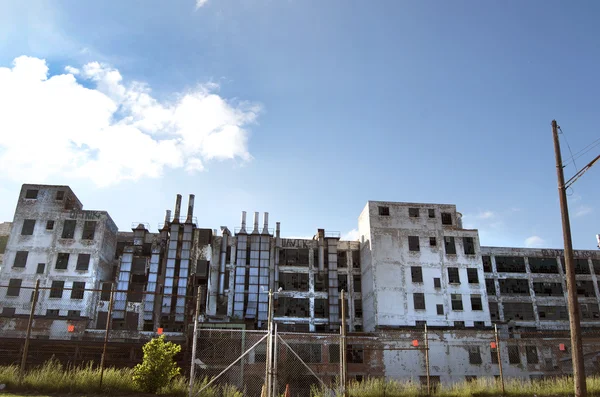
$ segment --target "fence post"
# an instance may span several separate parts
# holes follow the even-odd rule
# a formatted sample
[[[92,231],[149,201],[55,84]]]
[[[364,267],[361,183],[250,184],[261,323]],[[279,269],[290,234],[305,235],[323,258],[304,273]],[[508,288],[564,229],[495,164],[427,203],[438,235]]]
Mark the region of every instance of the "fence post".
[[[427,325],[425,324],[424,328],[425,350],[425,360],[426,370],[427,392],[429,396],[431,394],[430,375],[429,351],[429,347],[428,334]]]
[[[266,352],[266,361],[265,376],[264,393],[266,397],[271,397],[271,377],[272,371],[271,367],[272,363],[272,324],[272,290],[269,290],[268,301],[268,315],[267,326],[268,334]]]
[[[274,323],[274,334],[273,355],[272,353],[273,358],[272,377],[272,397],[278,397],[277,369],[278,359],[278,340],[277,327],[277,323]]]
[[[499,366],[499,372],[501,383],[502,393],[504,396],[505,392],[505,388],[503,374],[503,369],[502,364],[500,347],[498,333],[496,324],[494,324],[494,330],[495,338],[497,353],[497,358]]]
[[[35,308],[37,303],[39,291],[39,279],[37,279],[35,285],[30,313],[27,327],[26,336],[24,344],[19,376],[19,383],[21,383],[23,378],[26,365],[27,358],[32,326],[35,312]]]
[[[100,380],[99,384],[100,388],[102,388],[104,368],[105,364],[105,359],[109,337],[112,313],[114,301],[115,288],[114,283],[111,286],[111,291],[108,310],[107,317],[105,332],[105,336],[104,340],[100,366]]]
[[[193,389],[195,378],[195,365],[197,344],[198,322],[198,318],[200,313],[201,293],[201,286],[199,286],[197,290],[196,303],[196,307],[194,321],[194,326],[192,346],[191,365],[190,371],[189,392],[189,397],[193,397]]]

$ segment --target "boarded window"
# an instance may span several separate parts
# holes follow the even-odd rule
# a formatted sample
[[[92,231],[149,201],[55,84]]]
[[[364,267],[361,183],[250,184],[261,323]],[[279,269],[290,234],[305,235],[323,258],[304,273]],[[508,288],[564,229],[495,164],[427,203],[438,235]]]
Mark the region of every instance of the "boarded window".
[[[85,282],[73,282],[73,284],[71,292],[71,299],[83,299],[84,295],[85,287]]]
[[[25,198],[28,199],[37,199],[39,191],[36,189],[27,189],[26,192]]]
[[[437,242],[436,237],[431,237],[429,238],[430,244],[430,246],[437,246]]]
[[[408,236],[409,250],[410,251],[420,251],[419,241],[419,237],[417,236]]]
[[[509,256],[496,256],[496,267],[498,272],[526,273],[524,258],[523,257]]]
[[[347,346],[347,362],[350,363],[363,363],[364,359],[364,355],[363,346],[364,345],[350,344],[348,345]]]
[[[414,309],[417,310],[425,310],[425,300],[424,293],[414,293],[413,295],[414,305]]]
[[[63,191],[58,191],[57,190],[55,199],[58,201],[62,201],[64,198],[65,192]]]
[[[518,346],[508,346],[509,363],[512,364],[520,364],[521,362],[519,350]]]
[[[51,289],[49,297],[52,298],[62,298],[64,287],[64,281],[52,281]]]
[[[529,257],[528,259],[531,273],[555,274],[559,274],[558,266],[556,258],[541,258]]]
[[[409,208],[409,217],[419,217],[419,208]]]
[[[37,267],[36,274],[43,274],[45,270],[45,263],[38,263]]]
[[[413,266],[412,268],[411,266],[411,276],[412,282],[417,283],[422,283],[423,281],[422,268]]]
[[[472,237],[463,237],[464,254],[469,255],[474,255],[475,253],[475,247],[474,238]]]
[[[492,266],[491,257],[489,256],[482,256],[483,268],[484,272],[492,272]]]
[[[536,346],[527,346],[525,347],[526,353],[527,364],[538,364],[539,360]]]
[[[97,222],[95,221],[85,221],[82,235],[82,239],[87,240],[93,240],[95,235],[96,226]]]
[[[439,278],[434,278],[434,288],[438,288],[437,289],[441,288],[441,279]]]
[[[451,284],[460,284],[459,269],[455,267],[450,267],[447,269],[448,275],[448,282]]]
[[[340,361],[340,345],[338,344],[329,344],[328,347],[329,359],[329,363],[339,363]]]
[[[451,294],[451,298],[452,310],[460,311],[463,310],[462,294]]]
[[[10,296],[17,297],[20,295],[20,292],[22,281],[21,279],[10,279],[9,281],[9,285],[7,289],[6,296]]]
[[[33,219],[25,219],[22,226],[21,235],[31,235],[33,234],[36,221]]]
[[[18,268],[25,268],[28,256],[28,251],[17,251],[15,256],[15,260],[13,266],[13,267]]]
[[[468,283],[473,284],[478,284],[479,282],[477,269],[471,268],[467,268]]]
[[[443,304],[437,304],[436,306],[437,314],[439,315],[443,315],[444,313],[444,311]]]
[[[471,309],[474,311],[479,311],[483,310],[482,305],[481,295],[471,295],[471,299],[470,297],[471,303]]]
[[[56,262],[55,269],[67,269],[68,267],[68,263],[70,255],[69,253],[58,253]]]
[[[499,282],[500,294],[512,295],[516,294],[519,295],[530,295],[529,283],[527,279],[500,279]]]
[[[446,212],[442,212],[441,215],[441,220],[443,225],[452,225],[452,218],[451,214]]]
[[[361,279],[361,275],[353,275],[353,282],[354,292],[361,292],[362,290]]]
[[[445,250],[446,254],[455,255],[456,251],[455,240],[453,236],[445,236],[444,239],[445,246]]]
[[[54,228],[54,222],[55,224],[54,220],[48,220],[46,224],[46,230],[53,230]]]
[[[428,212],[429,218],[435,218],[435,209],[428,209]]]
[[[486,290],[489,296],[490,295],[496,295],[496,289],[494,279],[485,279],[486,286]]]
[[[108,282],[103,282],[105,283],[102,283],[100,300],[103,301],[109,301],[110,299],[112,284]]]
[[[469,347],[469,363],[472,364],[482,364],[482,361],[481,354],[479,346],[473,346]]]
[[[88,270],[90,261],[90,254],[79,254],[78,257],[77,261],[76,270],[81,270],[85,271]]]
[[[389,207],[385,206],[379,206],[378,208],[378,212],[380,216],[389,216],[390,214],[390,212]]]
[[[65,220],[63,226],[62,236],[61,237],[66,239],[70,239],[74,238],[74,236],[76,225],[76,221],[74,220]]]

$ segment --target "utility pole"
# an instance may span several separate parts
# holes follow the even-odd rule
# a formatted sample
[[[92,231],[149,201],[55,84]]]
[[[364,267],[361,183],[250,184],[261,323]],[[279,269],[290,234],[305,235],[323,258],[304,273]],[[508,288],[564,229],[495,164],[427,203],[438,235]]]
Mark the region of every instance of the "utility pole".
[[[558,184],[564,243],[564,253],[566,273],[568,304],[571,344],[573,369],[574,387],[575,397],[587,397],[586,381],[583,354],[581,332],[579,311],[576,284],[575,270],[573,264],[573,254],[571,233],[563,168],[558,132],[558,128],[556,120],[552,120],[552,131],[554,143]]]
[[[341,360],[341,377],[340,381],[342,386],[342,395],[345,396],[348,394],[346,389],[347,385],[347,351],[346,328],[346,299],[345,292],[343,289],[341,292],[341,342],[340,346],[341,354],[340,358]]]

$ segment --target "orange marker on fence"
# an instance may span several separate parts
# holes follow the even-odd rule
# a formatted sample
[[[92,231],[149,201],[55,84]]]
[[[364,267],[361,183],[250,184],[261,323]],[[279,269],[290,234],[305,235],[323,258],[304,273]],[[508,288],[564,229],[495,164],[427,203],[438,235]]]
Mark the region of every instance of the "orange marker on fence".
[[[490,342],[490,345],[491,349],[496,349],[497,347],[496,342]]]
[[[70,333],[74,332],[75,328],[75,326],[71,324],[70,323],[67,327],[67,331]]]
[[[412,341],[413,348],[414,347],[418,347],[419,345],[418,339],[417,341],[416,339]]]
[[[157,334],[160,335],[164,334],[163,333],[163,328],[158,328],[157,330]]]
[[[561,343],[560,345],[559,343],[559,350],[561,351],[565,351],[566,349],[565,344]]]

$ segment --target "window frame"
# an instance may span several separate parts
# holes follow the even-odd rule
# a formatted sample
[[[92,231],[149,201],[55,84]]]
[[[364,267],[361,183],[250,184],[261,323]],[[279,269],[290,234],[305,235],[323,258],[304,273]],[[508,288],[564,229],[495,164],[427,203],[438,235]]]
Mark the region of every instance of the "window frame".
[[[21,236],[29,236],[33,235],[35,230],[36,220],[34,219],[25,219],[24,218],[23,223],[21,230]]]

